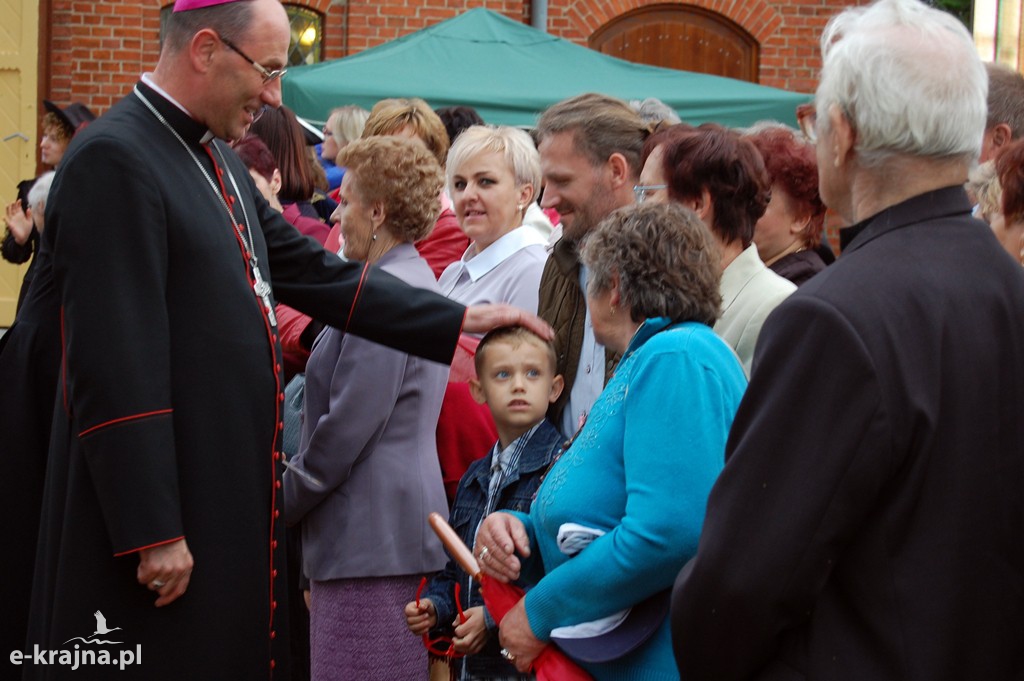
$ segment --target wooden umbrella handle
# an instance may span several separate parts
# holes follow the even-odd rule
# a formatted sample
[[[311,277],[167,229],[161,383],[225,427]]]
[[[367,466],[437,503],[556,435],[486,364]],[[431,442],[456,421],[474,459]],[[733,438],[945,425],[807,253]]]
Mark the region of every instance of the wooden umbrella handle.
[[[454,530],[438,512],[431,512],[428,517],[428,521],[431,527],[440,539],[446,548],[463,570],[478,582],[481,575],[480,566],[470,550]]]

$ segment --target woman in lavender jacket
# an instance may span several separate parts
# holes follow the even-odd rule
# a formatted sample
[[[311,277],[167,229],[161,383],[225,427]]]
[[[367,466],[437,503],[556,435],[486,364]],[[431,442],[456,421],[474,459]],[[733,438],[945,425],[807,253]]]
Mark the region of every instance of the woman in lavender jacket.
[[[288,523],[302,523],[304,573],[311,579],[311,666],[313,679],[389,680],[422,676],[428,662],[422,644],[407,634],[401,607],[415,591],[421,575],[441,569],[447,560],[442,547],[425,522],[430,511],[445,513],[447,508],[435,446],[435,427],[448,375],[448,366],[425,361],[328,327],[316,340],[308,365],[300,449],[284,477],[285,516]],[[418,142],[393,137],[374,137],[349,144],[338,157],[347,170],[340,187],[340,204],[332,219],[339,223],[344,239],[344,256],[370,263],[415,286],[437,291],[433,274],[412,243],[428,235],[436,220],[442,176],[436,159]]]

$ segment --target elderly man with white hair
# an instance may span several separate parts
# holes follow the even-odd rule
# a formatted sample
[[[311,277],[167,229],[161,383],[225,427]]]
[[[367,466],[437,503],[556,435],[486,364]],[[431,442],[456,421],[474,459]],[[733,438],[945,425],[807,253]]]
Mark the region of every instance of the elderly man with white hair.
[[[39,177],[33,185],[28,194],[28,199],[31,212],[31,216],[35,227],[41,234],[44,228],[44,215],[46,202],[55,173],[54,171],[48,171]]]
[[[915,0],[882,0],[868,7],[847,10],[831,21],[822,38],[823,70],[815,104],[820,185],[823,201],[853,226],[843,229],[843,257],[783,302],[764,325],[754,359],[751,382],[730,433],[726,467],[711,493],[697,555],[680,573],[673,595],[672,624],[676,658],[682,680],[808,679],[894,681],[1024,678],[1024,280],[1024,274],[983,225],[974,220],[962,184],[979,153],[986,116],[986,76],[967,31],[956,19]]]

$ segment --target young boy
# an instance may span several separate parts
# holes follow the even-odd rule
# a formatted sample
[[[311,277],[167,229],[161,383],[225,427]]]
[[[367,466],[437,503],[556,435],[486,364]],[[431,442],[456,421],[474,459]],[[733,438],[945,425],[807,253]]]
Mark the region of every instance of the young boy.
[[[467,545],[472,546],[478,526],[486,515],[500,509],[527,512],[542,476],[563,444],[562,434],[544,417],[549,405],[557,400],[563,388],[563,378],[555,373],[556,360],[554,346],[522,327],[503,327],[488,333],[478,345],[475,357],[476,379],[470,381],[471,393],[476,401],[489,407],[500,437],[488,455],[474,462],[460,481],[451,512],[449,523]],[[433,577],[419,603],[411,602],[404,609],[410,631],[417,635],[451,635],[455,652],[466,654],[463,670],[457,660],[453,675],[460,679],[525,679],[499,653],[496,624],[484,607],[477,585],[452,559],[444,570]],[[455,583],[461,584],[461,605],[468,620],[460,625],[454,594]]]

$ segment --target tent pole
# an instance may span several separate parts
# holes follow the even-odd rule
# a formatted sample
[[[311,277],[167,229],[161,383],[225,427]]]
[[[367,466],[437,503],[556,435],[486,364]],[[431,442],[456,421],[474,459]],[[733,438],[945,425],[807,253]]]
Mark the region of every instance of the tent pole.
[[[547,32],[548,0],[531,0],[531,26],[539,30]]]

